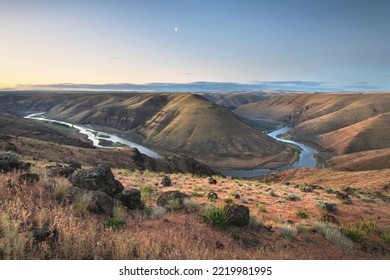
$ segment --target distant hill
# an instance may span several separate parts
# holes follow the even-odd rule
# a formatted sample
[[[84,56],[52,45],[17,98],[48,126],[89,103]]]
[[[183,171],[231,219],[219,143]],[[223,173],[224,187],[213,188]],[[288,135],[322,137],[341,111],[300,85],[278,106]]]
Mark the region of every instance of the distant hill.
[[[330,93],[326,94],[310,94],[290,95],[277,98],[271,100],[242,105],[233,112],[240,114],[250,115],[282,121],[289,123],[294,126],[289,132],[295,139],[307,142],[325,150],[333,152],[337,154],[348,154],[381,149],[390,148],[390,97],[390,93]]]
[[[252,103],[259,101],[267,100],[284,95],[296,93],[297,92],[278,90],[256,90],[254,91],[239,91],[217,92],[213,92],[199,93],[200,95],[216,104],[221,105],[229,109],[235,109],[240,106],[245,104]]]
[[[56,119],[66,120],[73,123],[98,126],[103,129],[125,134],[134,141],[164,153],[172,154],[183,153],[200,160],[214,167],[224,168],[241,167],[247,168],[263,166],[273,167],[283,165],[291,161],[293,157],[293,151],[288,146],[273,139],[240,121],[236,116],[227,109],[211,102],[198,95],[190,94],[162,93],[126,94],[88,93],[48,94],[44,94],[25,96],[14,102],[10,102],[7,106],[19,112],[43,111],[48,112],[47,116]]]

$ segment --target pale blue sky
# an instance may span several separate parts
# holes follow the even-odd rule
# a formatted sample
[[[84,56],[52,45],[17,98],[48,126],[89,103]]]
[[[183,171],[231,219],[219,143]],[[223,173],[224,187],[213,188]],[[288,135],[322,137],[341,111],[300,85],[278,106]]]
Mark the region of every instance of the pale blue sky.
[[[330,86],[354,86],[390,90],[390,1],[368,0],[330,0],[326,1],[308,0],[207,1],[147,0],[132,1],[116,0],[106,1],[70,0],[66,1],[46,0],[25,1],[21,0],[0,0],[0,86],[23,84],[82,83],[131,83],[212,81],[249,83],[257,81],[302,81],[323,82]]]

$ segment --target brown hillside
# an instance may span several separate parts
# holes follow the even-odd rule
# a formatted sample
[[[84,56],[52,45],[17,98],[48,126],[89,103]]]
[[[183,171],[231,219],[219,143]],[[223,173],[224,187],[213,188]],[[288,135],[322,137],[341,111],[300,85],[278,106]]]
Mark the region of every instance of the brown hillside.
[[[390,93],[366,93],[368,94],[355,93],[335,94],[330,93],[326,94],[311,94],[291,95],[278,98],[272,100],[243,105],[234,111],[239,114],[253,115],[261,117],[290,122],[294,127],[290,132],[295,139],[311,143],[332,151],[339,153],[350,153],[368,150],[387,148],[390,147],[390,130],[386,129],[389,125],[390,99]]]
[[[10,104],[9,107],[20,111],[48,111],[47,116],[54,119],[66,120],[72,123],[99,126],[99,129],[115,129],[117,133],[125,135],[134,141],[164,153],[183,153],[200,160],[214,167],[243,167],[247,168],[263,166],[277,166],[284,165],[292,160],[293,152],[287,145],[276,141],[242,122],[226,108],[215,104],[197,95],[168,93],[162,94],[106,94],[95,93],[81,94],[65,94],[60,96],[56,103],[57,94],[42,94],[34,95]],[[35,109],[33,103],[38,104]]]

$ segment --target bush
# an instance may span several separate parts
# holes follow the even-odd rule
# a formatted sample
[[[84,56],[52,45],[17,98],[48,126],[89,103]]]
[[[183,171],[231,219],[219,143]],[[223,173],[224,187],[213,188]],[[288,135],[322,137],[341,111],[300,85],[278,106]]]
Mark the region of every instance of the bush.
[[[233,203],[233,199],[231,198],[227,198],[223,201],[227,204],[230,205]]]
[[[141,198],[143,201],[147,199],[150,196],[154,194],[154,188],[151,186],[143,186],[139,188],[139,190],[141,194]]]
[[[262,204],[264,203],[259,203],[256,207],[259,212],[263,213],[267,213],[267,211],[264,205]]]
[[[358,227],[351,225],[346,225],[342,227],[344,234],[353,241],[359,243],[361,243],[365,241],[365,233]]]
[[[182,204],[180,199],[178,198],[174,198],[169,200],[168,201],[166,206],[167,210],[172,211],[177,211],[181,209],[183,205]]]
[[[300,200],[299,196],[298,196],[294,194],[288,194],[286,197],[287,200],[292,201],[298,201]]]
[[[153,207],[150,215],[151,219],[159,219],[163,217],[166,212],[166,209],[165,208],[160,206],[155,206],[157,207]]]
[[[389,243],[390,245],[390,232],[385,232],[380,235],[380,236],[382,240],[386,243]]]
[[[333,225],[328,223],[327,223],[318,222],[314,224],[314,228],[318,233],[322,235],[328,240],[348,252],[352,250],[353,249],[353,245],[352,241],[345,237],[336,226]]]
[[[26,165],[21,159],[19,155],[11,151],[7,151],[5,152],[0,152],[0,172],[9,172],[13,170],[16,170],[25,169]]]
[[[105,224],[106,227],[110,227],[114,229],[119,229],[123,227],[126,223],[125,221],[114,217],[113,217],[109,219]]]
[[[185,198],[183,201],[184,208],[185,208],[188,213],[192,213],[197,211],[199,209],[199,205],[194,201],[188,198]]]
[[[255,216],[250,215],[249,218],[249,227],[252,229],[256,229],[256,230],[261,228],[264,227],[263,223],[259,221],[258,220]]]
[[[204,195],[204,194],[196,192],[195,190],[193,193],[192,191],[192,196],[197,197],[203,197]]]
[[[90,204],[90,202],[84,195],[83,197],[79,197],[76,201],[75,205],[74,205],[76,213],[84,217],[88,211],[88,208]]]
[[[332,212],[336,212],[337,210],[337,205],[335,203],[323,201],[319,201],[317,204],[317,206],[327,211]]]
[[[106,227],[110,227],[114,229],[119,229],[123,227],[126,223],[124,219],[126,210],[121,206],[119,205],[115,205],[113,211],[113,217],[109,219],[108,220],[105,224]]]
[[[288,242],[292,242],[294,240],[296,233],[296,231],[292,226],[288,225],[284,225],[279,228],[280,231],[279,236],[285,238]]]
[[[69,187],[70,189],[70,184],[68,180],[64,178],[58,178],[57,180],[56,178],[55,184],[54,195],[56,199],[60,201],[64,199],[66,197]]]
[[[313,188],[309,186],[303,186],[302,188],[301,186],[301,191],[304,192],[313,192]]]
[[[230,217],[228,213],[225,209],[216,207],[213,205],[206,205],[205,210],[204,208],[203,218],[206,223],[209,223],[223,228],[227,227],[230,223]]]
[[[367,234],[376,230],[376,222],[371,220],[365,219],[361,222],[360,229]]]
[[[298,210],[296,214],[299,218],[305,219],[308,218],[308,214],[303,210]]]

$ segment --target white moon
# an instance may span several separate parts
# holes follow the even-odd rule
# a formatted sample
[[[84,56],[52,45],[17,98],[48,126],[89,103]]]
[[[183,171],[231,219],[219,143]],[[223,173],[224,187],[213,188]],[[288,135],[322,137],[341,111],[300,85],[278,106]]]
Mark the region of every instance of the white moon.
[[[178,27],[176,27],[174,29],[176,33],[178,31]]]

